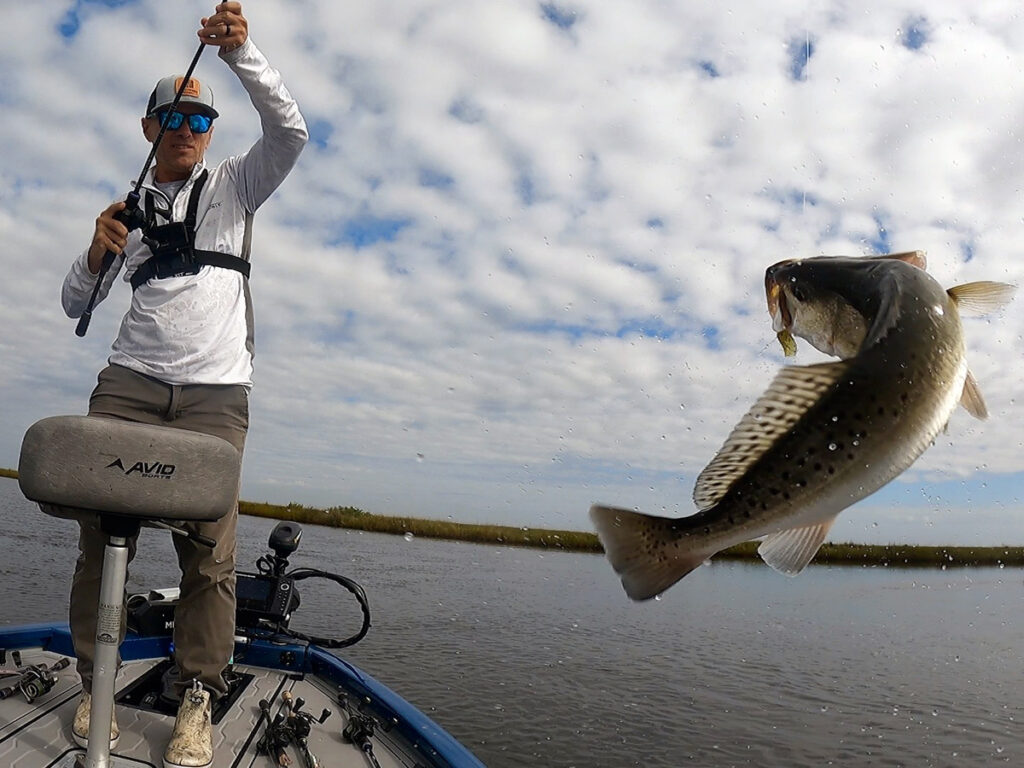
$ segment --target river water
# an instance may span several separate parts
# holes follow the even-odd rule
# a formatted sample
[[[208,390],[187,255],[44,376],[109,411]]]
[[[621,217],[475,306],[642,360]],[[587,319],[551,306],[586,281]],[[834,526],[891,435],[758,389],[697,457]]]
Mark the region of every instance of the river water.
[[[408,699],[466,744],[490,767],[617,768],[624,766],[956,766],[1021,765],[1024,760],[1024,572],[1016,569],[914,570],[812,566],[795,580],[780,576],[761,564],[724,563],[700,568],[656,602],[633,604],[601,556],[413,539],[307,526],[292,564],[338,572],[360,582],[369,594],[374,622],[367,639],[342,654]],[[21,498],[15,481],[0,479],[0,573],[4,624],[63,619],[76,548],[75,524],[47,517]],[[302,583],[302,608],[292,627],[315,634],[346,636],[358,627],[359,613],[347,593],[307,581]],[[147,589],[176,584],[173,550],[166,532],[144,530],[129,588]],[[249,565],[263,552],[273,521],[242,517],[239,532],[239,563]]]

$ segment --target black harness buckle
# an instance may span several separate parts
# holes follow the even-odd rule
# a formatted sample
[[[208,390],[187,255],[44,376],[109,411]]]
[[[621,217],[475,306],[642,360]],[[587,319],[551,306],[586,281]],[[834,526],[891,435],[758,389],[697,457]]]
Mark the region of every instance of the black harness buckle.
[[[180,276],[197,274],[200,267],[196,260],[192,243],[192,234],[185,222],[174,222],[163,225],[151,227],[146,230],[142,238],[153,254],[153,277],[160,279]]]
[[[130,280],[133,291],[152,279],[197,275],[203,266],[213,266],[238,271],[248,279],[250,272],[250,263],[245,259],[229,254],[195,249],[194,244],[199,196],[208,176],[208,171],[204,169],[195,182],[190,196],[184,221],[172,222],[158,226],[154,224],[154,205],[151,193],[147,193],[146,202],[148,226],[143,229],[143,243],[149,247],[153,255],[136,269]]]

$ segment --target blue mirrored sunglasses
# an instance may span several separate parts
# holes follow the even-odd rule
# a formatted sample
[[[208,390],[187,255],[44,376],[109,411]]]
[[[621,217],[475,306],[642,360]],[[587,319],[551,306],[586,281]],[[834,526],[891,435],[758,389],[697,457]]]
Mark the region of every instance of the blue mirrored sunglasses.
[[[176,111],[172,112],[166,109],[157,111],[156,116],[162,125],[166,125],[167,129],[173,131],[179,129],[187,117],[189,129],[193,134],[202,134],[208,132],[212,126],[213,118],[203,114],[192,114],[186,115]]]

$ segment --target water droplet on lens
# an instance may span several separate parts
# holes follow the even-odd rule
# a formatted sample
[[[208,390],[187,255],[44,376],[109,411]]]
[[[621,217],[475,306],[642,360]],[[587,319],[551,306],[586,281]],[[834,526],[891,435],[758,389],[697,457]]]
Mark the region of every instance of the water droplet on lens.
[[[831,451],[835,451],[837,448],[837,444],[833,442],[828,445],[828,449]]]

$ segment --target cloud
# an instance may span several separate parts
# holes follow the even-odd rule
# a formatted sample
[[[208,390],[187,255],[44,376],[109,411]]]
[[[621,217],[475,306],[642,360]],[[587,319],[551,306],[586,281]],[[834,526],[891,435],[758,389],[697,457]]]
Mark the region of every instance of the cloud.
[[[674,515],[689,514],[691,482],[783,362],[764,310],[764,267],[792,256],[926,249],[932,273],[945,285],[985,278],[1021,283],[1019,137],[1024,98],[1007,85],[1020,73],[1022,22],[1008,13],[949,2],[849,9],[841,3],[713,6],[685,3],[417,1],[388,5],[266,1],[245,6],[253,38],[283,74],[310,124],[312,139],[298,166],[257,216],[252,286],[257,309],[257,366],[243,496],[281,501],[361,505],[373,511],[587,529],[586,509],[595,499]],[[56,412],[81,412],[129,297],[122,285],[100,306],[88,337],[79,341],[58,308],[58,288],[71,259],[87,245],[95,217],[135,176],[147,151],[137,120],[154,81],[171,71],[183,71],[198,44],[194,35],[207,4],[136,1],[9,9],[4,68],[0,213],[8,288],[0,308],[4,325],[0,464],[15,464],[20,436],[31,421]],[[973,507],[1015,508],[1011,479],[1024,471],[1017,404],[1024,316],[1014,304],[999,318],[964,321],[970,359],[994,416],[982,425],[957,414],[935,447],[881,498],[909,508],[905,491],[966,483]],[[212,85],[221,111],[210,159],[242,150],[259,136],[259,123],[240,86],[211,50],[200,59],[198,73]],[[927,536],[959,536],[963,528],[937,520]]]

